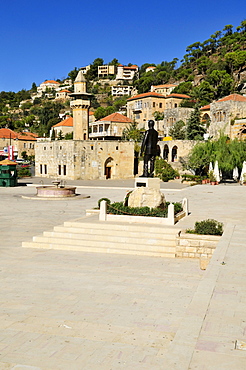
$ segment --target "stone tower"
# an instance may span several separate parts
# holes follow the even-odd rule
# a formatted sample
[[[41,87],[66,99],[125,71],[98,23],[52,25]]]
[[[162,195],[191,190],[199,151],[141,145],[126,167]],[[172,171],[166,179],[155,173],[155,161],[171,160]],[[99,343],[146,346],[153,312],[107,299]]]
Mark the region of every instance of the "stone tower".
[[[82,72],[83,71],[79,71],[75,80],[74,85],[74,93],[70,94],[72,98],[70,105],[73,111],[73,140],[89,140],[89,116],[90,100],[92,95],[86,92],[86,80]]]

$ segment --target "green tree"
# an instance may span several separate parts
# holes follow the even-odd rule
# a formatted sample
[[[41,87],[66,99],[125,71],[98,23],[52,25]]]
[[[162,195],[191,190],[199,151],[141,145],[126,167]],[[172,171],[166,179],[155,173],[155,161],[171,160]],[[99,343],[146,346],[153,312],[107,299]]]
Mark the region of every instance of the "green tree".
[[[155,121],[159,121],[164,119],[164,112],[155,111],[153,114]]]
[[[199,105],[197,103],[194,108],[194,110],[191,114],[190,117],[187,122],[186,129],[186,136],[188,140],[203,140],[203,136],[206,131],[201,121]]]
[[[65,134],[65,135],[64,139],[67,140],[73,140],[73,132],[72,132]]]
[[[213,100],[215,91],[214,92],[214,88],[206,81],[202,81],[199,86],[195,87],[190,93],[190,96],[197,102],[202,106],[207,104]]]
[[[128,141],[141,142],[143,138],[145,130],[143,129],[138,129],[137,124],[136,122],[129,124],[123,131],[122,135],[122,139]]]
[[[199,173],[206,171],[208,171],[209,163],[212,162],[218,161],[219,168],[224,172],[232,171],[234,167],[242,168],[243,161],[246,160],[246,141],[239,141],[236,139],[230,141],[226,136],[222,134],[218,140],[214,141],[201,142],[194,147],[190,153],[188,163],[188,167],[194,170]]]
[[[27,157],[27,152],[26,151],[22,151],[21,153],[21,157],[25,160],[27,160],[28,156]]]
[[[56,137],[54,128],[52,129],[51,140],[54,141]]]
[[[119,63],[118,59],[114,58],[110,63],[109,61],[109,65],[119,66],[117,65],[119,65]]]
[[[61,130],[60,130],[58,134],[58,140],[63,140],[64,136]]]
[[[68,73],[68,77],[72,80],[72,84],[74,82],[77,76],[78,72],[79,71],[77,67],[76,67]]]
[[[182,120],[178,120],[169,130],[169,135],[173,138],[171,139],[178,140],[184,140],[186,137],[186,133],[185,124]]]
[[[32,93],[37,92],[37,86],[35,82],[32,83],[31,91]]]
[[[225,30],[225,36],[231,35],[232,34],[233,26],[234,25],[229,25],[231,24],[227,25],[226,25],[223,30],[224,32]]]
[[[87,80],[93,80],[97,78],[98,76],[98,66],[100,66],[104,64],[104,60],[101,58],[96,58],[90,66],[90,68],[87,72],[85,76]]]

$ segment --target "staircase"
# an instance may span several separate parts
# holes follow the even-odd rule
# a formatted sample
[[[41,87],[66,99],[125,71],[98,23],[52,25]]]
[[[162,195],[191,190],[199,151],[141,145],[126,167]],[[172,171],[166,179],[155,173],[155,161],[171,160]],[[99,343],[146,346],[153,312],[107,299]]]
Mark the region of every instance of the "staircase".
[[[175,258],[176,246],[176,237],[178,230],[173,227],[153,225],[111,222],[102,222],[98,221],[98,216],[91,216],[73,221],[67,222],[60,226],[55,226],[52,232],[44,232],[42,235],[33,237],[33,242],[23,242],[21,247],[79,251],[84,252],[107,253],[127,254]]]

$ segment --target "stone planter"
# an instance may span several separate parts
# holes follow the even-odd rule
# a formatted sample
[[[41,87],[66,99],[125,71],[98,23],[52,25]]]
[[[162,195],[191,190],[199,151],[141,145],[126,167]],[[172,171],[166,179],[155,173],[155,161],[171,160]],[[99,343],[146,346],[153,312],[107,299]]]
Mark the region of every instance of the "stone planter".
[[[202,260],[210,260],[215,249],[221,236],[210,235],[206,235],[190,234],[183,232],[182,231],[178,237],[177,236],[176,243],[176,257],[180,257],[182,258],[186,257],[191,258],[198,258]],[[207,263],[205,262],[202,264],[204,265]]]

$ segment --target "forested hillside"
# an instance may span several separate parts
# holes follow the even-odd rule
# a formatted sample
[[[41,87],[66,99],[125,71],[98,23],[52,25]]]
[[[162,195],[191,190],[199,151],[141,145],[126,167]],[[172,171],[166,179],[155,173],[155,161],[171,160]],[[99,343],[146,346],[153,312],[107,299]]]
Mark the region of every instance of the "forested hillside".
[[[234,92],[240,93],[245,92],[244,83],[246,87],[246,19],[239,26],[227,25],[220,31],[216,31],[206,41],[197,41],[187,47],[186,53],[181,61],[175,58],[170,62],[164,61],[156,65],[150,61],[141,66],[138,74],[131,83],[141,93],[150,91],[151,85],[157,85],[176,82],[177,86],[173,92],[191,95],[191,99],[182,104],[186,106],[193,106],[197,101],[201,106]],[[41,135],[48,134],[51,126],[60,121],[59,113],[69,111],[69,101],[62,103],[54,100],[55,92],[51,91],[48,98],[45,94],[39,98],[31,99],[36,93],[37,87],[34,82],[29,91],[23,90],[16,93],[0,91],[0,127],[8,127],[16,131],[20,131],[26,128]],[[105,63],[102,58],[95,59],[86,75],[88,83],[88,91],[94,94],[92,102],[92,109],[96,110],[96,118],[100,118],[117,110],[126,104],[127,97],[116,98],[112,97],[110,86],[99,81],[97,74],[97,67]],[[80,68],[76,67],[67,74],[73,82]],[[146,72],[147,66],[155,66],[154,71]],[[115,57],[109,64],[117,65],[118,61]],[[110,80],[115,76],[108,76]]]

